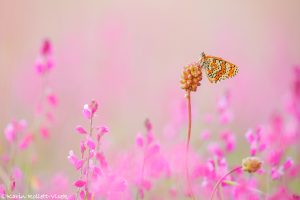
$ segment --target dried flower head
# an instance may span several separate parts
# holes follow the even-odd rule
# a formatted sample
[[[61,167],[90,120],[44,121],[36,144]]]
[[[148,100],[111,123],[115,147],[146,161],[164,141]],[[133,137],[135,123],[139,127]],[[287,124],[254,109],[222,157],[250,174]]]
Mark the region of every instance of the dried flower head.
[[[260,159],[256,157],[247,157],[242,160],[242,170],[250,173],[254,173],[261,168],[262,163]]]
[[[189,65],[184,67],[184,69],[182,73],[180,82],[181,84],[181,88],[187,91],[187,92],[194,91],[194,92],[196,91],[198,86],[200,86],[200,83],[202,79],[202,75],[201,66],[199,63],[193,63]]]

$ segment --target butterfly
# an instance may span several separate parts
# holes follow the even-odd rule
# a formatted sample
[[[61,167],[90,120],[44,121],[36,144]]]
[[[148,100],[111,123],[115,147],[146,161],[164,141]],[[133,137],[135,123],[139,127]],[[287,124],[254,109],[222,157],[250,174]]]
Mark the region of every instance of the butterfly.
[[[221,80],[223,80],[234,77],[238,72],[238,67],[235,65],[221,58],[213,56],[209,56],[207,55],[203,52],[200,60],[200,64],[205,71],[207,75],[208,79],[211,83],[216,83]]]

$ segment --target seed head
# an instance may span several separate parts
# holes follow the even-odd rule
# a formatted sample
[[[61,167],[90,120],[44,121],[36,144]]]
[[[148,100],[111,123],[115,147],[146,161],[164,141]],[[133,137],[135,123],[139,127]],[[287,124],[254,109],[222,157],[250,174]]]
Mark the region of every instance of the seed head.
[[[250,173],[254,173],[261,168],[262,163],[260,159],[256,157],[247,157],[242,160],[242,170]]]
[[[183,71],[181,75],[181,81],[180,79],[181,87],[181,88],[187,91],[188,92],[192,91],[194,92],[196,91],[198,86],[200,86],[200,83],[202,79],[202,74],[201,67],[199,63],[192,63],[192,64],[185,66]]]

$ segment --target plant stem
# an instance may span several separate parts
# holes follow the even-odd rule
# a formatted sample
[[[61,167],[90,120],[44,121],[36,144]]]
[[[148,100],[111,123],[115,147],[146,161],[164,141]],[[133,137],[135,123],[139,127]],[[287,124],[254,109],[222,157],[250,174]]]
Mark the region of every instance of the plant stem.
[[[191,135],[191,127],[192,123],[191,110],[191,102],[190,91],[188,91],[187,94],[188,113],[188,131],[187,138],[186,149],[185,162],[185,166],[186,176],[188,187],[188,191],[191,196],[192,199],[195,200],[195,197],[193,192],[190,178],[189,169],[189,158],[188,160],[189,154],[189,147]]]
[[[89,177],[89,169],[90,153],[91,149],[89,147],[88,151],[87,164],[86,180],[86,188],[85,186],[86,192],[86,196],[88,200],[89,191],[88,189]],[[90,125],[89,136],[92,137],[93,125],[93,115],[91,116]]]
[[[241,169],[242,167],[240,166],[238,167],[237,167],[233,169],[219,179],[213,189],[212,194],[210,200],[213,200],[214,194],[215,194],[218,187],[227,176]]]

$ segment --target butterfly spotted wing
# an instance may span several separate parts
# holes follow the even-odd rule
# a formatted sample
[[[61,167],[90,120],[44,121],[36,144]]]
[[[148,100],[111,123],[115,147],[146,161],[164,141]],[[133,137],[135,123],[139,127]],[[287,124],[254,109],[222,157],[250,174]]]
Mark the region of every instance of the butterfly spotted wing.
[[[205,55],[206,54],[202,53],[202,57],[200,61],[200,64],[205,71],[210,82],[212,83],[216,83],[221,80],[223,80],[234,77],[238,72],[238,67],[235,65],[223,59],[218,57]]]

